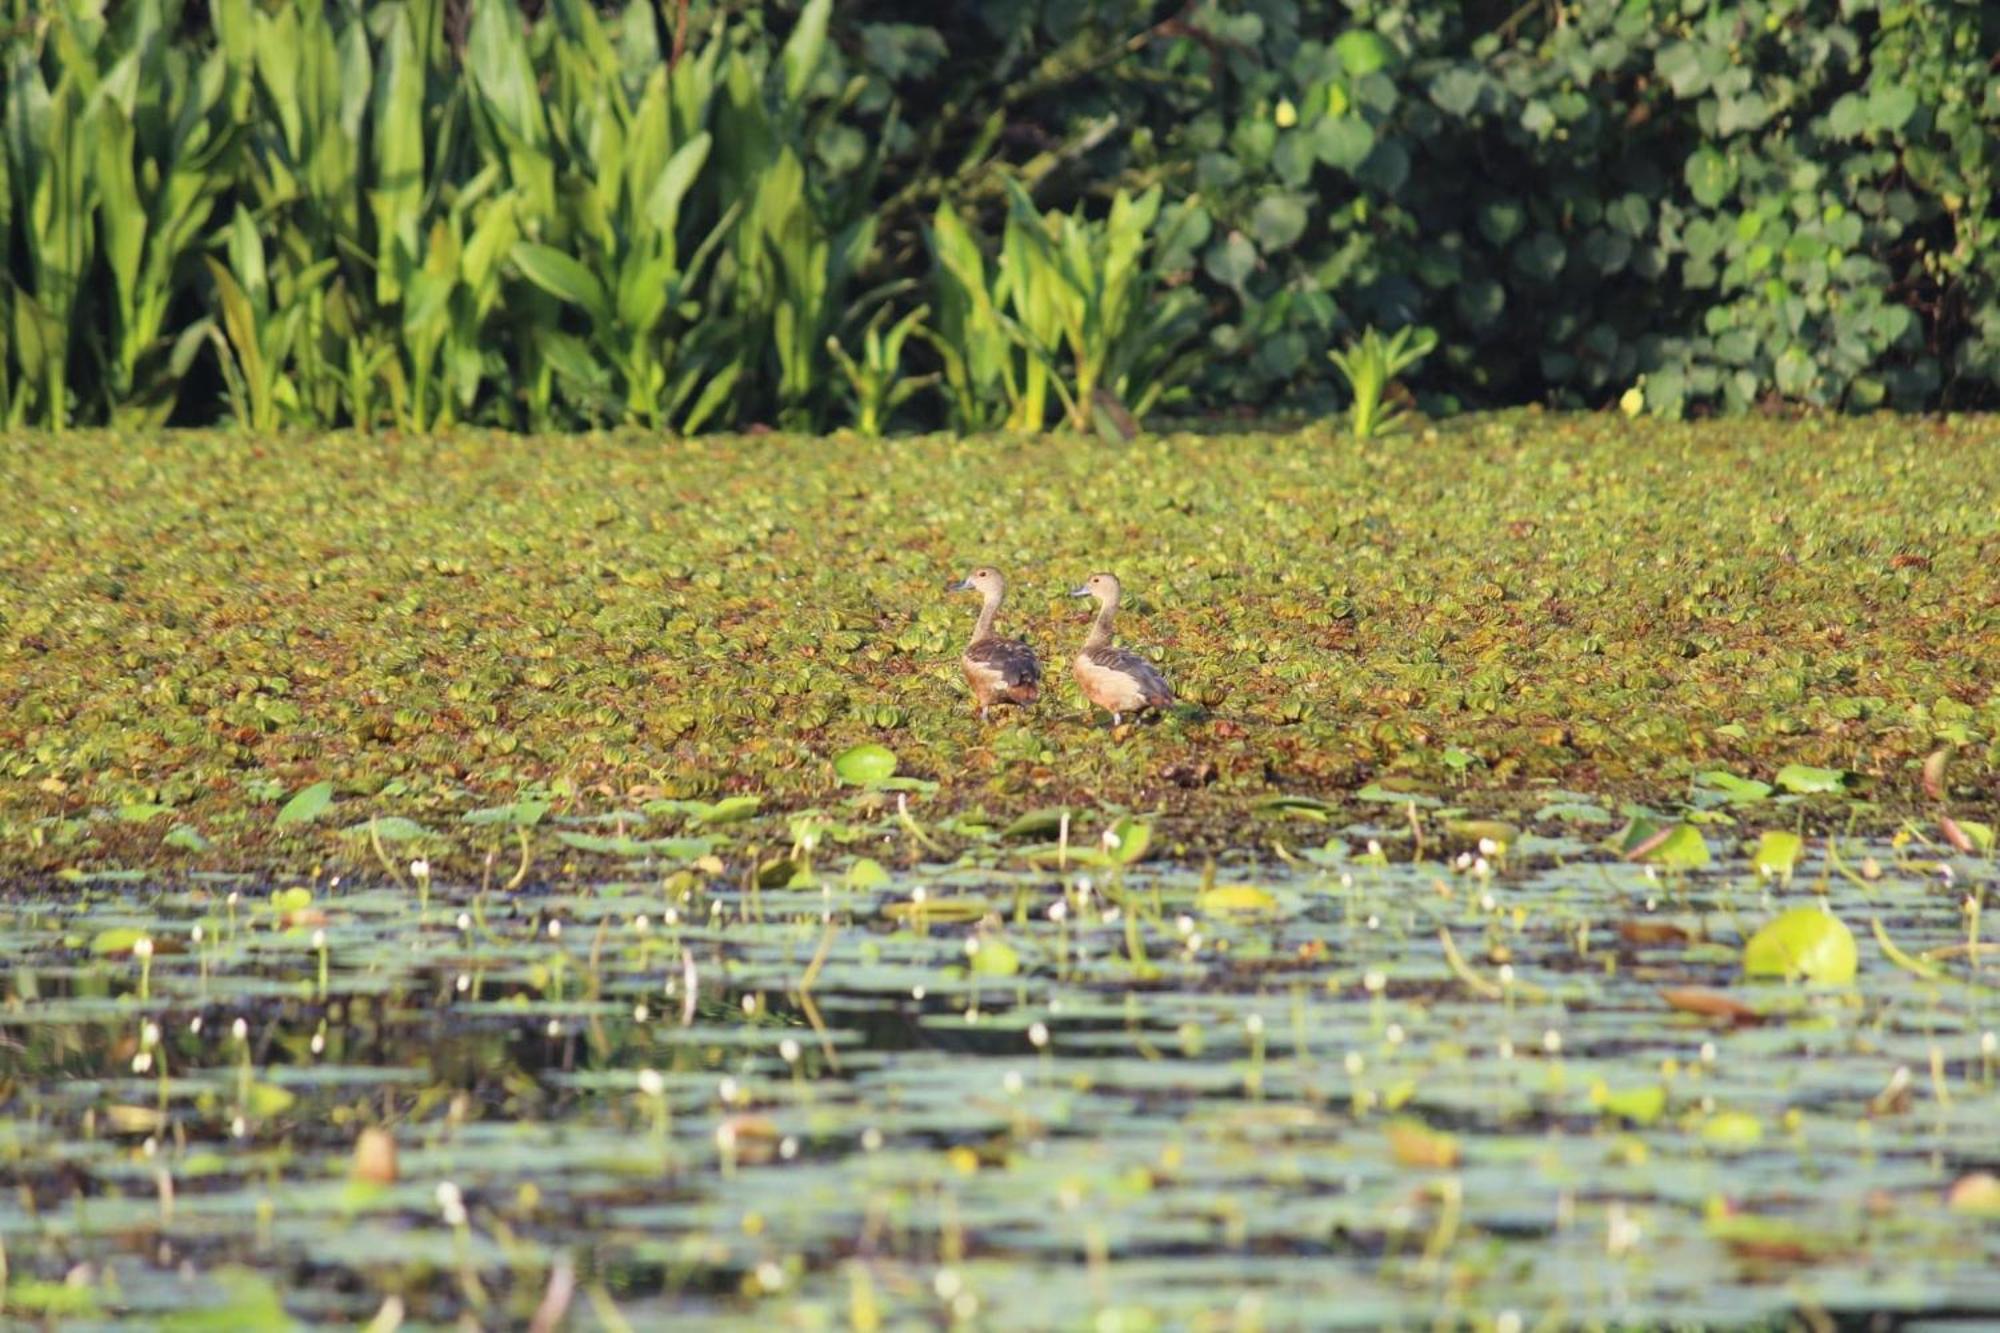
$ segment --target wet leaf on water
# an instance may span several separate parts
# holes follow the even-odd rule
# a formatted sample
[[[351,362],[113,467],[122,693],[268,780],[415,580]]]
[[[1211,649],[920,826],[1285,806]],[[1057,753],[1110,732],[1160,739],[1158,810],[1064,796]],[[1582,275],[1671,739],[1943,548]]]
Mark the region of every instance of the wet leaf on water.
[[[348,826],[341,831],[346,835],[368,837],[372,828],[373,836],[385,842],[401,842],[412,841],[430,835],[430,830],[414,820],[399,815],[374,819],[368,822]]]
[[[1279,900],[1267,890],[1249,885],[1215,886],[1200,893],[1197,899],[1198,908],[1207,916],[1220,918],[1239,918],[1277,915]]]
[[[463,815],[463,822],[476,825],[493,824],[507,824],[520,827],[531,827],[539,823],[550,807],[548,801],[525,799],[506,805],[471,811]]]
[[[992,909],[985,899],[927,898],[921,902],[903,899],[884,905],[882,914],[892,920],[902,922],[920,918],[935,922],[947,923],[975,921]]]
[[[1628,919],[1617,922],[1616,932],[1625,942],[1639,946],[1656,946],[1687,943],[1692,937],[1687,929],[1675,923],[1654,919]]]
[[[1949,816],[1942,816],[1940,820],[1940,828],[1947,842],[1958,851],[1967,854],[1978,852],[1990,853],[1995,847],[1995,836],[1993,828],[1989,825],[1969,820],[1957,820]]]
[[[1773,790],[1772,785],[1753,779],[1746,779],[1722,770],[1710,770],[1698,774],[1695,779],[1697,786],[1716,792],[1732,804],[1747,804],[1761,801],[1769,797]]]
[[[1310,814],[1327,814],[1333,812],[1335,807],[1324,801],[1309,796],[1279,794],[1262,797],[1253,803],[1252,809],[1258,813],[1273,814],[1303,813]]]
[[[313,895],[309,889],[298,886],[272,891],[269,900],[273,910],[281,914],[289,914],[301,912],[310,907],[313,901]]]
[[[320,781],[298,791],[280,810],[275,818],[274,827],[281,829],[311,822],[332,805],[333,787],[331,781]]]
[[[1400,1166],[1448,1169],[1460,1161],[1460,1145],[1454,1136],[1431,1128],[1422,1121],[1412,1117],[1400,1117],[1390,1123],[1386,1130],[1392,1157]]]
[[[985,977],[1007,977],[1016,975],[1020,970],[1020,960],[1018,952],[1005,940],[995,935],[980,939],[980,948],[970,956],[970,970],[975,974]]]
[[[1803,841],[1798,834],[1787,831],[1768,831],[1762,834],[1752,856],[1753,866],[1758,874],[1787,881],[1791,878],[1793,870],[1804,849]]]
[[[398,1159],[395,1139],[387,1130],[378,1126],[370,1126],[362,1131],[357,1140],[349,1173],[355,1179],[379,1185],[387,1185],[395,1182],[398,1175]]]
[[[1763,1137],[1763,1124],[1754,1116],[1743,1111],[1723,1110],[1712,1115],[1703,1122],[1700,1133],[1703,1141],[1714,1147],[1725,1150],[1746,1150],[1759,1144]]]
[[[1357,800],[1394,804],[1399,806],[1414,805],[1421,809],[1439,808],[1443,803],[1435,797],[1420,792],[1396,790],[1383,783],[1369,783],[1354,794]]]
[[[1695,827],[1684,823],[1656,830],[1635,842],[1625,853],[1626,860],[1638,861],[1668,869],[1686,870],[1700,868],[1711,864],[1710,848]],[[1633,828],[1644,822],[1634,820]]]
[[[1615,1090],[1600,1080],[1593,1085],[1591,1092],[1591,1103],[1606,1114],[1618,1117],[1641,1126],[1654,1124],[1665,1112],[1667,1101],[1666,1088],[1657,1085]]]
[[[712,851],[716,844],[716,839],[703,837],[673,837],[653,839],[637,839],[627,835],[607,836],[590,835],[569,830],[561,830],[556,833],[557,841],[579,851],[636,858],[657,854],[670,860],[691,861]]]
[[[1519,841],[1520,831],[1515,825],[1504,821],[1479,819],[1457,819],[1446,822],[1446,832],[1454,839],[1463,843],[1475,845],[1487,840],[1499,844],[1502,850],[1513,846]]]
[[[704,826],[716,826],[744,821],[754,817],[761,807],[763,797],[755,795],[740,795],[725,798],[708,805],[692,813],[692,822]]]
[[[1821,794],[1844,791],[1850,774],[1843,770],[1792,763],[1785,765],[1775,776],[1776,785],[1789,792],[1797,794]]]
[[[2000,1218],[2000,1178],[1989,1172],[1981,1171],[1961,1177],[1947,1191],[1946,1204],[1952,1211],[1984,1217]]]
[[[1821,984],[1844,985],[1853,982],[1859,961],[1853,933],[1838,918],[1818,907],[1809,906],[1789,909],[1757,931],[1743,948],[1743,968],[1746,976],[1798,978]]]
[[[1541,806],[1532,817],[1538,822],[1557,822],[1590,825],[1607,825],[1615,821],[1613,814],[1601,806],[1583,802],[1558,802]]]
[[[91,949],[93,953],[102,956],[118,956],[129,955],[138,941],[148,937],[148,931],[134,927],[114,927],[99,932],[92,938]]]
[[[1830,1257],[1842,1248],[1839,1239],[1788,1221],[1737,1213],[1709,1217],[1706,1229],[1711,1237],[1739,1258],[1786,1263],[1813,1263]]]
[[[852,747],[840,754],[834,761],[835,772],[842,781],[850,785],[867,787],[880,785],[895,774],[898,762],[893,752],[881,744],[867,743]]]
[[[1021,815],[1001,830],[1001,837],[1008,839],[1051,836],[1059,834],[1065,810],[1051,807],[1033,810]]]
[[[1759,1010],[1722,992],[1697,988],[1676,988],[1660,991],[1662,998],[1674,1009],[1704,1017],[1722,1019],[1736,1025],[1753,1026],[1766,1022],[1765,1017]]]
[[[1921,783],[1923,791],[1931,800],[1940,801],[1945,800],[1944,776],[1950,756],[1950,750],[1940,749],[1928,755],[1921,769]]]
[[[102,1116],[113,1133],[132,1135],[157,1133],[165,1124],[165,1119],[157,1107],[122,1103],[113,1103],[102,1108]]]
[[[878,861],[867,857],[859,857],[850,866],[844,878],[847,888],[861,890],[880,887],[891,882],[890,874]]]

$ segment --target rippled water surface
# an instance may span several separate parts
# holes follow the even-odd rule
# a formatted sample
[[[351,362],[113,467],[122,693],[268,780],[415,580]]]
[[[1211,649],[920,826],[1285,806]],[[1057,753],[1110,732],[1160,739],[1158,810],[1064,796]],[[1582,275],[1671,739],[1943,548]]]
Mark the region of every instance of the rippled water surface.
[[[87,881],[1,902],[0,1215],[11,1315],[58,1311],[62,1328],[151,1323],[162,1311],[205,1311],[211,1328],[308,1322],[519,1327],[561,1308],[571,1326],[1210,1328],[1770,1324],[1820,1315],[2000,1319],[2000,1214],[1975,1177],[2000,1168],[2000,957],[1968,953],[1967,900],[1992,897],[1993,861],[1914,847],[1814,840],[1786,884],[1733,859],[1675,874],[1633,865],[1581,840],[1531,838],[1485,864],[1359,826],[1288,862],[1090,867],[998,847],[959,864],[896,871],[887,841],[824,849],[766,887],[648,862],[506,892],[497,885]],[[1854,933],[1860,970],[1853,986],[1815,988],[1742,976],[1742,940],[1780,910],[1823,900]],[[371,1125],[393,1134],[396,1173],[357,1165],[356,1140]]]

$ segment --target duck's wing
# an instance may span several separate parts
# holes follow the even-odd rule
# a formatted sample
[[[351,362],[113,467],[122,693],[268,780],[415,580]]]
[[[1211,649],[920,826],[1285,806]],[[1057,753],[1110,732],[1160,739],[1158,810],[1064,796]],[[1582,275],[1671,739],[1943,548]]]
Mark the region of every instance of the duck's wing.
[[[969,646],[965,655],[967,661],[992,674],[1003,686],[1012,687],[1039,683],[1041,674],[1040,664],[1033,650],[1026,643],[996,637],[982,640]]]
[[[1147,702],[1162,708],[1173,701],[1173,693],[1163,674],[1147,659],[1129,650],[1113,647],[1090,650],[1088,655],[1098,666],[1118,673],[1133,681]]]

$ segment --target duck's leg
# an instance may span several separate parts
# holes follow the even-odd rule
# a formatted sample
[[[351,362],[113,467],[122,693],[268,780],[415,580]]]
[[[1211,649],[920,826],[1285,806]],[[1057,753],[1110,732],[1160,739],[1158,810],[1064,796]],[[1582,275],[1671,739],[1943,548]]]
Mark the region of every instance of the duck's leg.
[[[987,705],[982,704],[979,708],[978,712],[979,720],[983,723],[988,722],[988,714],[989,710]]]
[[[1121,714],[1115,710],[1112,714],[1112,721],[1114,728],[1121,724]]]

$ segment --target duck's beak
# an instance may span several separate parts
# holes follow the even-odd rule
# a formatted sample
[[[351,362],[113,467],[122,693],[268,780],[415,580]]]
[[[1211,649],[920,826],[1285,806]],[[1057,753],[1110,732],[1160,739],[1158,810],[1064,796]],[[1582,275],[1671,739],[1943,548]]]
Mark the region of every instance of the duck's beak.
[[[1084,597],[1089,597],[1093,595],[1088,587],[1078,587],[1070,592],[1070,596],[1079,598]]]
[[[946,583],[945,588],[946,592],[960,592],[972,590],[973,585],[969,577],[955,582]]]

